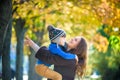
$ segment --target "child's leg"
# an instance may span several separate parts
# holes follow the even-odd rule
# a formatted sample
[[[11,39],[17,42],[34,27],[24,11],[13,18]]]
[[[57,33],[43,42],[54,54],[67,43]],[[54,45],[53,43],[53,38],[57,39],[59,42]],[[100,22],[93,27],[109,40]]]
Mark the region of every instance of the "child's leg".
[[[59,72],[54,71],[43,64],[39,64],[41,65],[36,65],[35,68],[36,73],[47,78],[54,80],[62,80],[62,78],[61,74],[57,73]]]

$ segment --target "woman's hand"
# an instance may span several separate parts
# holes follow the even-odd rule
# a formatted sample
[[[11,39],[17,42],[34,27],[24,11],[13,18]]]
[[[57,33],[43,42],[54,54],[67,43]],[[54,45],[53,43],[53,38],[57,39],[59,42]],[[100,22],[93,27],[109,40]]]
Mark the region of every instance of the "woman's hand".
[[[75,58],[76,60],[76,64],[78,64],[78,58],[77,54]]]

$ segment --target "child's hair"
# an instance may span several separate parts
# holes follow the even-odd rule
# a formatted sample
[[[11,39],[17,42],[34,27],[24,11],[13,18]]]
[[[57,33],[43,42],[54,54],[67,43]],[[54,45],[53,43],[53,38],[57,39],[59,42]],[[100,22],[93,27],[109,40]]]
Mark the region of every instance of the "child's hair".
[[[50,41],[55,43],[59,43],[59,38],[64,36],[65,38],[66,34],[65,31],[54,27],[53,25],[49,25],[47,28],[47,29],[49,33],[49,37]]]

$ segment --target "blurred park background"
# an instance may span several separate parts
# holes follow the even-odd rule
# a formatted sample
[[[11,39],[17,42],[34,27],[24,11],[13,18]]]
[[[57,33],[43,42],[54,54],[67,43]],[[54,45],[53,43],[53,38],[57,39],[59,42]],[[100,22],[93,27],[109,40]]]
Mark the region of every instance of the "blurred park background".
[[[48,46],[50,42],[48,37],[48,33],[46,29],[49,24],[55,25],[54,26],[65,30],[67,34],[67,40],[75,36],[83,36],[87,39],[88,45],[88,64],[86,72],[85,79],[83,80],[120,80],[120,0],[0,0],[0,76],[1,80],[43,80],[42,78],[35,73],[34,68],[36,61],[35,57],[33,56],[35,55],[34,51],[30,48],[26,46],[24,46],[24,36],[28,36],[33,40],[40,46],[44,45]],[[76,80],[80,80],[77,77],[76,78]]]

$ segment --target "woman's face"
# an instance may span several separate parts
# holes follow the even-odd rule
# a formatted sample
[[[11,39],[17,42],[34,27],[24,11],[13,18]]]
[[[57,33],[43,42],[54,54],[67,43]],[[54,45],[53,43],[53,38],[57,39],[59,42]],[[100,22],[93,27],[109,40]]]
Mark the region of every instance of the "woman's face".
[[[71,41],[68,41],[68,47],[72,49],[76,48],[79,43],[81,39],[81,37],[76,37],[69,40]]]

